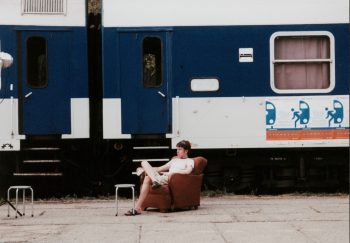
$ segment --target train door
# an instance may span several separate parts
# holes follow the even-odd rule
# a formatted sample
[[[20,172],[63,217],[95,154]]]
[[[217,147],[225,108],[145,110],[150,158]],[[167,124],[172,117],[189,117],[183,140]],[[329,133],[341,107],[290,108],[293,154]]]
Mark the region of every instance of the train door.
[[[151,31],[149,32],[120,32],[118,40],[119,42],[120,83],[122,114],[122,132],[129,134],[157,134],[168,133],[170,130],[170,106],[171,96],[169,92],[170,72],[170,61],[171,55],[170,51],[171,39],[171,32],[167,31]]]
[[[22,133],[26,135],[68,134],[71,132],[70,103],[70,86],[69,63],[69,32],[65,31],[21,31],[20,38],[21,62],[20,60],[21,78],[20,86],[21,107]]]

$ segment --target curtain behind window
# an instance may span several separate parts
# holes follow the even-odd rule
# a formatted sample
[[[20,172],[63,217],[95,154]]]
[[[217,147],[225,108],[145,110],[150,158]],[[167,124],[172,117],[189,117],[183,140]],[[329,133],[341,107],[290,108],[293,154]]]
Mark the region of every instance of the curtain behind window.
[[[312,36],[308,37],[280,37],[275,40],[275,60],[285,60],[287,62],[275,63],[275,86],[279,89],[324,89],[330,87],[330,64],[328,61],[322,62],[306,62],[307,60],[314,59],[330,59],[330,42],[328,36]],[[305,60],[305,62],[297,62],[287,61],[288,60]]]

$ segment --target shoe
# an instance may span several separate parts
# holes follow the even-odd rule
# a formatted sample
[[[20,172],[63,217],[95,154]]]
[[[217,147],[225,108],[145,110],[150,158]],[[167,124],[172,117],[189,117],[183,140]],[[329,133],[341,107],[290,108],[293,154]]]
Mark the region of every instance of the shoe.
[[[151,185],[152,189],[156,189],[160,187],[161,186],[157,181],[153,181],[152,183],[152,187]]]
[[[134,209],[135,210],[131,209],[126,213],[125,212],[125,216],[134,216],[142,214],[141,213]]]

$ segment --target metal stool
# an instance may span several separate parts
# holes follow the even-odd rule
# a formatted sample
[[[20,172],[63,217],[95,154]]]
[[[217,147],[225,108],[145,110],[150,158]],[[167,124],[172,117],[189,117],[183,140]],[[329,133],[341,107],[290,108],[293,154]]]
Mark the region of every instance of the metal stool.
[[[121,188],[131,188],[132,190],[133,207],[133,212],[134,214],[135,202],[135,197],[134,186],[136,185],[132,184],[116,184],[115,187],[116,193],[115,191],[116,196],[115,200],[116,204],[116,217],[118,214],[118,189]]]
[[[16,194],[15,207],[16,213],[15,217],[17,218],[17,214],[21,215],[21,216],[23,215],[24,217],[25,213],[25,190],[28,189],[31,191],[31,198],[32,212],[31,216],[33,217],[33,195],[34,197],[33,188],[32,190],[31,186],[26,186],[20,185],[22,186],[13,186],[9,187],[8,191],[7,192],[7,201],[10,202],[10,192],[13,188],[14,189],[16,190]],[[22,215],[19,212],[18,211],[18,191],[21,190],[23,191],[23,214]],[[8,205],[8,217],[10,217],[10,205]]]

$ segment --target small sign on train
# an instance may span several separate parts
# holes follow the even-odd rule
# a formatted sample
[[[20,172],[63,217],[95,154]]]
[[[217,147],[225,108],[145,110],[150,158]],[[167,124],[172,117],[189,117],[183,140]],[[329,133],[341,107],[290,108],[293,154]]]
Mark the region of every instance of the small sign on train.
[[[239,48],[239,62],[253,62],[253,48]]]

